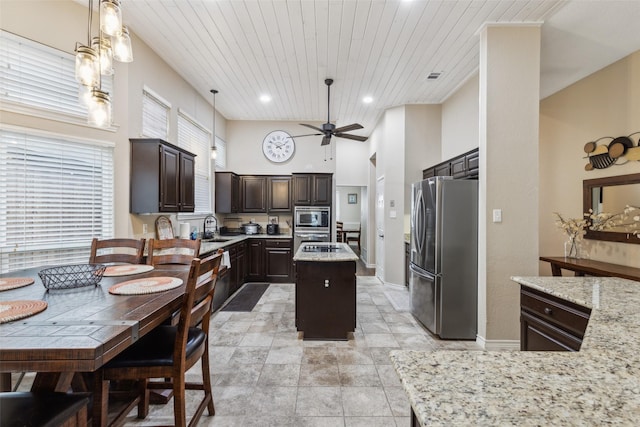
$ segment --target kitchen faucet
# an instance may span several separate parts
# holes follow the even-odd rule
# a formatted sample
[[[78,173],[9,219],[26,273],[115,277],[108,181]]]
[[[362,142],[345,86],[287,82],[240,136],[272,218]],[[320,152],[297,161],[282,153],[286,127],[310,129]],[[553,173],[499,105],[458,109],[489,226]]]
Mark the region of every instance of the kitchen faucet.
[[[217,218],[213,215],[209,215],[205,217],[204,221],[203,234],[203,238],[206,239],[214,238],[216,233],[218,232],[218,222]],[[212,223],[214,224],[213,231],[209,231],[211,230]]]

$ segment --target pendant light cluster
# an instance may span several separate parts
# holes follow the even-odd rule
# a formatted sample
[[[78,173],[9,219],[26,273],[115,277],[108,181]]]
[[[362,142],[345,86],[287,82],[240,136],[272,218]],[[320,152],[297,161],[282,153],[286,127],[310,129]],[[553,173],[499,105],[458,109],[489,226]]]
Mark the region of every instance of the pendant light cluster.
[[[119,0],[99,0],[99,19],[100,23],[97,37],[92,38],[91,33],[93,13],[93,0],[89,0],[88,8],[89,12],[88,20],[87,45],[76,43],[75,75],[76,79],[80,84],[79,95],[80,102],[88,107],[88,123],[98,127],[109,127],[111,123],[111,102],[109,94],[101,89],[102,75],[113,75],[113,59],[122,62],[133,62],[131,42],[128,29],[122,25],[122,12]]]
[[[216,159],[217,157],[217,148],[215,142],[216,132],[215,134],[216,124],[216,107],[215,96],[218,92],[219,91],[215,89],[211,89],[210,91],[213,95],[213,126],[211,155],[211,159]]]

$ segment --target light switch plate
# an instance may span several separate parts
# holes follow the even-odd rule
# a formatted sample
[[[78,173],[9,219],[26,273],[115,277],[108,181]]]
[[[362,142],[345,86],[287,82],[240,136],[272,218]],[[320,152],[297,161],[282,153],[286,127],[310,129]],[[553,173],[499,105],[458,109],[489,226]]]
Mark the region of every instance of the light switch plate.
[[[500,209],[494,209],[493,212],[493,222],[496,223],[501,223],[502,221],[502,210]]]

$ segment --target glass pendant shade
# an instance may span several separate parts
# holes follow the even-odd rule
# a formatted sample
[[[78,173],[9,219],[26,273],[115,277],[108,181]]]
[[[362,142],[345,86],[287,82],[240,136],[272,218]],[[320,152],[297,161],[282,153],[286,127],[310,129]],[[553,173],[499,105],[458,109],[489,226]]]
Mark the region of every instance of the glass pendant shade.
[[[92,93],[92,99],[90,104],[88,107],[89,112],[88,119],[88,124],[100,127],[109,127],[111,124],[111,102],[108,93],[97,89],[94,89]]]
[[[120,3],[118,0],[101,0],[100,5],[100,27],[101,31],[110,36],[115,36],[122,31],[122,17]]]
[[[99,77],[99,67],[98,56],[92,48],[80,45],[76,48],[75,69],[75,77],[78,82],[85,86],[93,87],[98,85]]]
[[[113,58],[120,62],[132,62],[133,60],[131,41],[130,37],[129,32],[126,26],[123,26],[121,32],[116,35],[113,39]]]
[[[92,47],[96,53],[99,53],[99,61],[100,71],[102,75],[113,75],[113,69],[112,64],[113,64],[111,43],[109,39],[102,37],[94,37],[92,40]]]
[[[217,157],[217,149],[214,144],[211,150],[211,159],[215,160]]]

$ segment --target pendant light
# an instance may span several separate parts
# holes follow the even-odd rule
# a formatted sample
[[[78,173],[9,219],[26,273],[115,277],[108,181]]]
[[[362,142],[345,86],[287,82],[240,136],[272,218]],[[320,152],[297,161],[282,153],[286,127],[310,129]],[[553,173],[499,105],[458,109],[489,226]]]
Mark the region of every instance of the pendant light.
[[[85,86],[92,87],[97,85],[99,77],[99,71],[98,56],[95,50],[91,48],[91,28],[93,8],[92,7],[92,0],[90,0],[89,5],[87,32],[87,44],[83,45],[79,43],[76,43],[75,70],[75,77],[78,82]]]
[[[113,51],[114,59],[120,62],[132,62],[133,60],[131,41],[128,29],[126,26],[122,26],[121,30],[118,34],[113,37]]]
[[[100,74],[105,75],[113,75],[113,55],[112,51],[111,42],[109,38],[104,37],[100,36],[101,37],[94,37],[92,40],[92,47],[99,56]]]
[[[215,99],[218,92],[219,91],[215,89],[211,89],[210,91],[213,95],[213,115],[212,138],[211,159],[215,160],[217,157],[217,148],[215,142],[216,132],[215,134],[216,124],[216,103]]]
[[[89,111],[88,120],[89,124],[99,127],[109,127],[111,124],[111,101],[108,93],[98,89],[93,89],[92,94],[91,102],[88,107]]]
[[[122,17],[120,4],[119,0],[100,0],[100,30],[104,33],[110,36],[116,36],[122,31]]]

